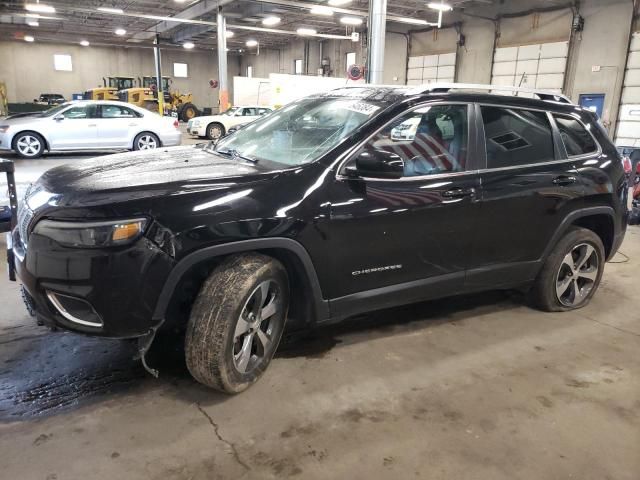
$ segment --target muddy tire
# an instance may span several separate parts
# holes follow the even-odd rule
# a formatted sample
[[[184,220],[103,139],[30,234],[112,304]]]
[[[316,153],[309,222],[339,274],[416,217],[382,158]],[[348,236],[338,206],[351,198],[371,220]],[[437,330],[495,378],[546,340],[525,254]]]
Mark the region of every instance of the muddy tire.
[[[567,233],[557,244],[547,259],[535,282],[533,287],[529,293],[529,299],[532,306],[545,311],[554,312],[574,310],[586,306],[596,292],[601,280],[606,259],[603,244],[599,236],[592,231],[584,228],[573,227]]]
[[[279,261],[261,254],[249,253],[230,257],[217,267],[203,284],[192,308],[185,339],[186,364],[191,374],[198,382],[228,394],[234,394],[243,391],[260,378],[268,366],[276,350],[284,329],[289,301],[289,290],[286,270]]]

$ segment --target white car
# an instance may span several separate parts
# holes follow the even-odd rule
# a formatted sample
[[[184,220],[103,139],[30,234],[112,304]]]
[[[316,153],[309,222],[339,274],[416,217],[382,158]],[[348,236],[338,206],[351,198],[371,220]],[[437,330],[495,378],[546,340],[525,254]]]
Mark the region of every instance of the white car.
[[[254,105],[252,106],[239,106],[233,107],[218,115],[204,116],[197,117],[188,121],[187,133],[200,137],[207,137],[213,141],[226,135],[230,128],[242,125],[249,123],[263,115],[271,112],[273,109],[269,107],[259,106]]]
[[[115,149],[142,150],[157,148],[163,146],[181,145],[181,134],[177,119],[165,117],[133,105],[117,101],[75,101],[65,103],[41,113],[11,116],[0,120],[0,150],[13,150],[20,156],[26,158],[38,158],[46,151],[96,150]]]

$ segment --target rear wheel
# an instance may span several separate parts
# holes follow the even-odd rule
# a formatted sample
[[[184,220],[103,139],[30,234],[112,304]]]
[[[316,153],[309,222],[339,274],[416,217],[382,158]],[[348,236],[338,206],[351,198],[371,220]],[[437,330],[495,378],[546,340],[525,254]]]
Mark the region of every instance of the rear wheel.
[[[179,108],[178,115],[179,119],[184,122],[187,122],[198,115],[198,111],[195,105],[191,103],[185,103]]]
[[[45,147],[45,142],[42,136],[34,132],[23,132],[16,136],[13,141],[13,149],[18,155],[24,158],[38,158],[43,154]]]
[[[246,389],[264,373],[276,350],[284,329],[289,300],[289,294],[287,274],[281,263],[270,257],[259,254],[244,254],[229,258],[216,268],[204,284],[193,306],[187,329],[185,341],[186,362],[189,370],[197,381],[226,393],[238,393]]]
[[[605,251],[600,237],[590,230],[582,228],[574,227],[561,239],[547,259],[531,290],[531,301],[537,307],[546,311],[567,311],[581,308],[587,305],[595,293],[600,283],[604,269],[605,260]]]
[[[148,132],[144,132],[135,137],[133,146],[134,150],[144,150],[155,149],[159,147],[160,143],[159,138],[155,134]]]
[[[226,132],[225,128],[222,124],[215,122],[217,123],[212,123],[207,126],[206,135],[208,139],[212,140],[216,140],[224,136]]]

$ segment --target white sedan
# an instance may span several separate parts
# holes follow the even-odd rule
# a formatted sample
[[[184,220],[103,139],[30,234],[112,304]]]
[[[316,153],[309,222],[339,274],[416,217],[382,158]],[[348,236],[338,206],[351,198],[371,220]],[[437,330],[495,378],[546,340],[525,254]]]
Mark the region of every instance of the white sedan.
[[[233,107],[218,115],[204,116],[196,117],[188,121],[187,133],[200,137],[207,137],[213,141],[226,135],[230,128],[242,125],[249,123],[263,115],[272,112],[272,108],[254,105],[252,106],[239,106]]]
[[[65,103],[41,113],[11,116],[0,120],[0,150],[12,150],[22,157],[29,158],[38,158],[46,151],[96,150],[115,149],[142,150],[157,148],[163,146],[181,145],[181,134],[177,119],[161,116],[156,113],[126,103],[115,101],[76,101]]]

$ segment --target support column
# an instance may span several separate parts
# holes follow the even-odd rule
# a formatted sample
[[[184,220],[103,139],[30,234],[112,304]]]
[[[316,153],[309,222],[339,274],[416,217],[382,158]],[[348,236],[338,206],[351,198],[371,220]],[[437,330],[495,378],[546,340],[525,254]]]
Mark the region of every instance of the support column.
[[[156,89],[158,101],[158,111],[161,116],[164,115],[164,97],[162,77],[161,62],[160,39],[159,35],[156,35],[154,50],[155,69],[156,77]]]
[[[369,0],[369,10],[370,12],[368,26],[368,39],[367,44],[368,50],[366,72],[366,78],[368,83],[379,84],[383,83],[384,61],[386,25],[387,0]]]
[[[219,88],[219,108],[221,112],[227,110],[230,106],[229,98],[227,64],[226,30],[226,18],[223,16],[221,7],[218,10],[216,24],[217,22],[217,44],[218,66]]]

